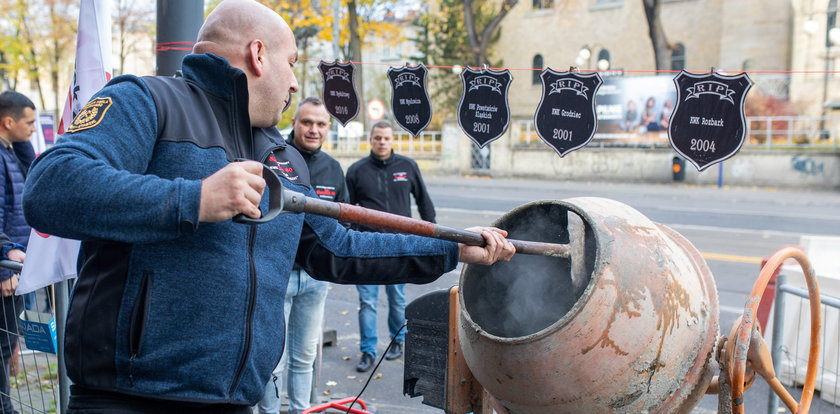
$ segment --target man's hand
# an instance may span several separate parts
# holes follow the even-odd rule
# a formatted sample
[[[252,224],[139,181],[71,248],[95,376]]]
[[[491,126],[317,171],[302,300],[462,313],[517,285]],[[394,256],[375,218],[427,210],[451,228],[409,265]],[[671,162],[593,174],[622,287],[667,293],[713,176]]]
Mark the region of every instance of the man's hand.
[[[13,295],[17,287],[18,283],[18,278],[17,274],[13,274],[10,278],[6,279],[7,280],[0,281],[0,292],[4,297],[8,297]]]
[[[469,246],[463,244],[459,244],[459,261],[470,264],[475,264],[490,265],[500,260],[509,261],[515,252],[514,246],[505,239],[508,233],[504,230],[493,227],[474,227],[467,230],[479,233],[483,236],[486,242],[485,247]]]
[[[10,356],[9,361],[9,376],[12,378],[16,377],[20,371],[19,350],[19,344],[16,345]]]
[[[8,259],[15,262],[24,263],[26,253],[19,249],[11,249],[7,254]]]
[[[219,222],[227,220],[240,213],[252,218],[258,218],[262,215],[259,206],[266,184],[262,176],[263,166],[259,162],[253,161],[231,163],[202,181],[199,221],[206,222]]]

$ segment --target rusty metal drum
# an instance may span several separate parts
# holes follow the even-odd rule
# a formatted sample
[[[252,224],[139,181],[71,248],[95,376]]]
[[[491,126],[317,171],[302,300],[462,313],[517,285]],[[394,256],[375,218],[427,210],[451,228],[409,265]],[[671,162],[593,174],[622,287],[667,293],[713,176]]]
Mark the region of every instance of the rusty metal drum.
[[[466,265],[461,273],[460,286],[461,308],[458,331],[464,358],[475,377],[492,396],[497,412],[512,414],[606,413],[686,413],[700,401],[714,372],[713,352],[719,331],[719,314],[717,292],[711,272],[696,248],[676,231],[652,221],[627,205],[603,198],[573,198],[560,201],[538,201],[518,207],[499,219],[494,226],[508,230],[511,238],[557,243],[571,243],[571,259],[517,255],[511,261],[490,266]]]

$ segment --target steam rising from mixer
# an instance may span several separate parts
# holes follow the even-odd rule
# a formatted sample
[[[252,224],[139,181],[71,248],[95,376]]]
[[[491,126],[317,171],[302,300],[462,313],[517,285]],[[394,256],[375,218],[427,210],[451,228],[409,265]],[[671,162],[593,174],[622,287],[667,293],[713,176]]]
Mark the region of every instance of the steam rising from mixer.
[[[477,278],[466,277],[463,289],[465,305],[477,324],[490,334],[501,337],[514,338],[534,334],[557,322],[573,307],[589,282],[594,264],[596,251],[592,233],[578,215],[559,205],[544,204],[533,206],[499,223],[498,227],[508,229],[510,238],[541,242],[570,244],[573,249],[569,259],[529,255],[515,255],[510,262],[498,263],[491,267],[481,267],[482,275]]]

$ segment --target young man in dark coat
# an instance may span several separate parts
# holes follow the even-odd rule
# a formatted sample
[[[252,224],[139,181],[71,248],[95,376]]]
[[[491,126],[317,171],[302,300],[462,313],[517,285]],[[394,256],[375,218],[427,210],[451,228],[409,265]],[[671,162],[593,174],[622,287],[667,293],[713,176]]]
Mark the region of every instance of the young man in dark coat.
[[[422,219],[431,222],[435,222],[435,210],[424,183],[418,166],[413,159],[397,154],[393,150],[393,128],[391,124],[383,121],[372,126],[370,137],[371,151],[370,155],[354,163],[348,170],[346,178],[350,197],[350,204],[356,204],[364,207],[409,217],[411,216],[411,196],[413,196]],[[366,372],[371,368],[376,357],[377,336],[376,319],[379,285],[357,285],[360,302],[359,318],[361,359],[356,368],[360,372]],[[404,314],[406,303],[403,284],[385,285],[389,305],[388,324],[391,339],[396,338],[394,344],[386,351],[385,358],[391,360],[401,357],[405,333],[405,329],[400,329],[405,322]],[[359,227],[360,230],[376,230]]]
[[[3,164],[0,168],[0,180],[3,184],[4,189],[0,194],[1,205],[3,209],[0,219],[0,231],[12,242],[3,244],[3,257],[18,261],[23,261],[23,252],[28,241],[30,231],[23,214],[22,197],[25,178],[32,160],[33,151],[29,141],[35,129],[35,106],[30,99],[18,92],[7,91],[0,94],[0,159]],[[19,275],[9,270],[0,269],[0,290],[2,294],[3,315],[0,319],[0,348],[4,372],[0,374],[0,414],[15,413],[9,395],[9,375],[16,376],[18,369],[17,315],[23,310],[23,297],[14,295],[18,282]]]

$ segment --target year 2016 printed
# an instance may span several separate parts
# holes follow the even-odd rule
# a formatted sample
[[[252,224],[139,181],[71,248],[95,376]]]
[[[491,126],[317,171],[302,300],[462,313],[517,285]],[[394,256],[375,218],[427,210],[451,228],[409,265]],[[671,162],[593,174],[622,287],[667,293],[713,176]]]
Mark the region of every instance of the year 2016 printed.
[[[335,108],[336,114],[341,115],[348,115],[349,113],[348,107],[346,106],[336,106]]]
[[[691,139],[691,145],[690,150],[694,151],[709,152],[715,152],[715,145],[714,141],[710,140],[698,139]]]

